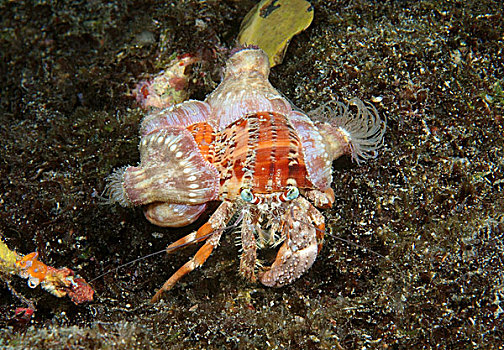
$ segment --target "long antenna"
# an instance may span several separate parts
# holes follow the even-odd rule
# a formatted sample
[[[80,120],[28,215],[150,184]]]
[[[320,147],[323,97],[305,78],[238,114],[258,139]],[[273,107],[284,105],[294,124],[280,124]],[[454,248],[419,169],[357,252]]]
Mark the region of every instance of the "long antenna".
[[[356,247],[365,251],[368,251],[374,254],[379,257],[384,259],[388,261],[395,267],[399,269],[401,268],[396,264],[389,258],[369,248],[367,248],[359,244],[343,238],[336,236],[331,236],[335,239],[348,244],[352,246]],[[320,232],[327,233],[326,231],[320,229],[314,225],[310,223],[302,221],[303,220],[294,219],[297,221],[305,225],[310,226],[311,226],[316,230]]]
[[[181,244],[177,246],[169,247],[159,251],[146,255],[123,264],[104,273],[103,273],[87,282],[90,283],[96,280],[101,278],[110,273],[115,271],[117,273],[119,269],[130,265],[142,260],[164,253],[169,253],[180,248],[205,240],[216,233],[235,228],[240,224],[243,218],[243,211],[235,222],[231,225],[226,227],[211,231],[211,232],[199,237],[187,242]]]

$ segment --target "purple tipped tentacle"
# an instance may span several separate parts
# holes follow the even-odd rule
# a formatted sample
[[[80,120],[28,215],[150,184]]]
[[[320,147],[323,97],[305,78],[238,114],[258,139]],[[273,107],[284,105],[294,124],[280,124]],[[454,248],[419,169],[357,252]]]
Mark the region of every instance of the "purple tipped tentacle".
[[[124,187],[124,175],[130,166],[125,166],[114,170],[115,171],[105,179],[107,183],[104,192],[105,196],[108,197],[108,201],[110,204],[117,203],[124,207],[128,207],[133,206],[133,204],[127,195],[127,193]]]
[[[349,154],[357,163],[377,156],[377,151],[383,144],[383,140],[386,129],[386,120],[381,119],[375,107],[371,104],[365,104],[357,98],[352,98],[347,105],[338,101],[331,101],[309,113],[312,118],[321,121],[316,124],[325,141],[327,150],[333,160],[344,154]],[[355,106],[355,109],[348,107]]]

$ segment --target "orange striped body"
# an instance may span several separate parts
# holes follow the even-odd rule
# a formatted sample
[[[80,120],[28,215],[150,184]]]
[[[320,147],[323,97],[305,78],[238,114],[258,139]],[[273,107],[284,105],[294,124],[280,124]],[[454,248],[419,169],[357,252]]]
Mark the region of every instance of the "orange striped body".
[[[232,199],[238,197],[242,187],[251,189],[256,193],[263,193],[282,192],[289,186],[295,186],[301,188],[314,188],[310,181],[304,159],[303,148],[300,138],[295,129],[284,115],[270,112],[261,112],[246,116],[237,120],[215,135],[208,124],[202,123],[191,125],[188,129],[193,135],[202,155],[211,163],[215,165],[220,176],[220,199]]]
[[[201,122],[190,125],[186,129],[191,132],[202,156],[208,161],[212,164],[214,157],[214,147],[215,133],[212,127],[206,122]]]

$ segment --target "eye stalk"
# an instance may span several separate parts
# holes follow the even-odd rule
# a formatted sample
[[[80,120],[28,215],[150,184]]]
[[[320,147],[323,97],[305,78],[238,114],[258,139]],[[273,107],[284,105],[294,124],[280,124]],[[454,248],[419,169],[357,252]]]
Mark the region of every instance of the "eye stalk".
[[[263,199],[257,196],[255,196],[251,190],[247,188],[243,188],[245,189],[242,189],[240,194],[242,199],[246,202],[256,205],[262,203]]]
[[[242,189],[240,194],[242,199],[246,202],[253,202],[255,197],[251,190],[246,188],[244,189]]]
[[[295,199],[300,195],[298,187],[292,186],[282,193],[280,195],[278,198],[283,202],[291,201]]]
[[[274,193],[272,199],[277,201],[284,202],[291,201],[299,197],[300,192],[298,188],[294,186],[287,188],[284,192],[280,192]],[[242,188],[240,194],[241,198],[246,202],[257,205],[262,203],[264,199],[263,197],[254,195],[251,189],[247,188]]]
[[[288,201],[296,199],[299,195],[299,189],[296,187],[292,187],[286,192],[286,196],[285,196]]]

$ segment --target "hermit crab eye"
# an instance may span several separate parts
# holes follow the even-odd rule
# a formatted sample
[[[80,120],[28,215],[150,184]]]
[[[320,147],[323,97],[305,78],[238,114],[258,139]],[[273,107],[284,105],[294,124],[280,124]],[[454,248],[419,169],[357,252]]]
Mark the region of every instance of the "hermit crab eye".
[[[287,191],[286,196],[287,200],[292,200],[296,199],[299,195],[299,189],[297,187],[293,187]]]
[[[240,194],[242,199],[247,202],[251,202],[254,201],[254,197],[255,197],[250,189],[242,189]]]
[[[295,199],[299,196],[299,189],[296,187],[292,186],[287,189],[278,196],[279,200],[283,202],[291,201]]]

